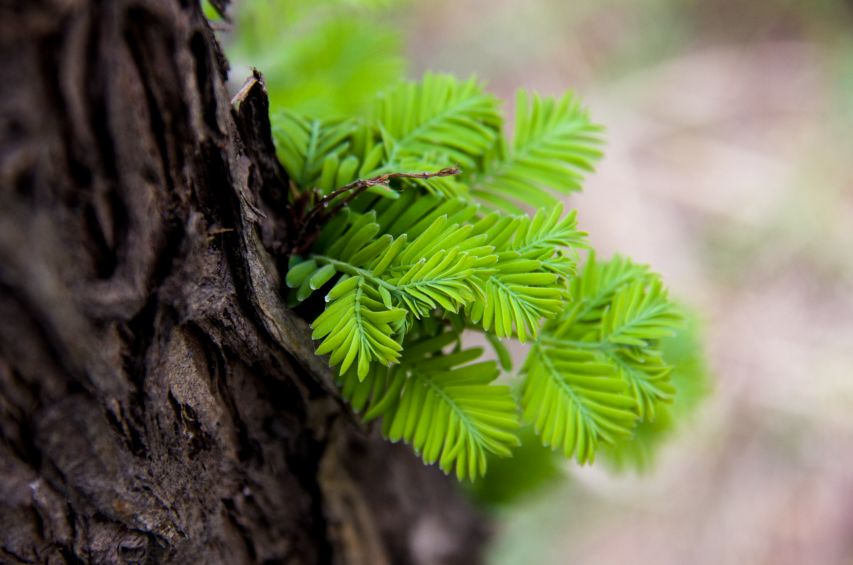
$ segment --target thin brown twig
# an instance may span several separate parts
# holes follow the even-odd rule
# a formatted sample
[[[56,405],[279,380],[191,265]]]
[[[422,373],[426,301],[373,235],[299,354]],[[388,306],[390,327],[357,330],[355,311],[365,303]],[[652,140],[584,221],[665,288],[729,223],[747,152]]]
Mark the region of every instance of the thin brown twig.
[[[332,216],[341,210],[346,205],[370,186],[386,185],[391,179],[405,178],[426,179],[458,175],[462,172],[457,166],[443,168],[434,172],[419,172],[415,173],[399,172],[389,173],[366,179],[358,179],[333,191],[318,201],[302,218],[300,222],[301,225],[295,241],[297,242],[293,252],[298,254],[306,243],[303,239],[309,226],[318,214],[323,213],[327,216]],[[337,198],[349,192],[347,196],[335,204],[329,211],[328,206]]]
[[[435,172],[419,172],[415,173],[399,172],[389,173],[366,179],[358,179],[333,191],[320,199],[304,218],[305,224],[317,214],[326,209],[333,200],[345,193],[352,191],[342,202],[337,204],[332,210],[332,215],[349,202],[369,187],[387,184],[391,179],[405,178],[426,179],[451,176],[461,174],[461,169],[455,167],[447,167]]]

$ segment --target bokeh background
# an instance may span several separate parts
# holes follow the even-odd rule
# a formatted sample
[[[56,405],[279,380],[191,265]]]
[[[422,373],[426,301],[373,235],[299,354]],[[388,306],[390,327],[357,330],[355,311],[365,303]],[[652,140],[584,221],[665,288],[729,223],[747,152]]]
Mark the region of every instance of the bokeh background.
[[[246,75],[239,65],[250,62],[286,84],[272,103],[310,110],[320,99],[356,109],[372,87],[401,71],[404,61],[382,56],[402,44],[412,78],[427,70],[482,77],[494,93],[510,101],[520,86],[555,96],[570,88],[582,95],[594,119],[608,128],[605,157],[581,194],[568,199],[600,255],[621,252],[662,272],[674,295],[696,312],[702,328],[713,390],[696,414],[665,445],[645,473],[615,472],[602,465],[582,468],[565,461],[566,479],[495,510],[497,532],[488,557],[491,564],[655,565],[710,564],[853,565],[853,0],[348,0],[352,4],[393,4],[391,11],[368,14],[377,29],[394,29],[396,39],[339,20],[318,33],[315,19],[280,33],[277,18],[258,18],[267,56],[259,58],[246,43],[232,47],[236,78]],[[376,63],[348,78],[347,63],[367,58]],[[323,38],[294,45],[297,34]]]
[[[615,474],[598,466],[569,469],[570,480],[502,510],[491,564],[516,564],[853,564],[853,2],[765,0],[443,0],[415,3],[405,25],[409,52],[417,71],[428,69],[483,76],[492,90],[509,100],[519,86],[557,95],[568,88],[579,92],[607,133],[605,157],[581,194],[569,199],[597,250],[625,253],[662,271],[674,294],[697,311],[703,325],[714,390],[696,416],[659,452],[655,465],[644,474]]]

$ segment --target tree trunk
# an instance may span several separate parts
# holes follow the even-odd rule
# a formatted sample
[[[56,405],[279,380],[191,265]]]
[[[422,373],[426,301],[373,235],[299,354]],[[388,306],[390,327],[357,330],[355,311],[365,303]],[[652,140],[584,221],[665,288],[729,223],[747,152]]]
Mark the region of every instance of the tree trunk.
[[[225,89],[226,63],[196,0],[20,0],[0,3],[0,418],[0,562],[193,563],[474,563],[484,536],[483,523],[449,478],[419,462],[407,447],[390,444],[362,426],[341,401],[326,363],[315,355],[306,324],[283,306],[280,249],[291,225],[283,207],[288,181],[273,152],[263,80],[255,74],[232,102]]]

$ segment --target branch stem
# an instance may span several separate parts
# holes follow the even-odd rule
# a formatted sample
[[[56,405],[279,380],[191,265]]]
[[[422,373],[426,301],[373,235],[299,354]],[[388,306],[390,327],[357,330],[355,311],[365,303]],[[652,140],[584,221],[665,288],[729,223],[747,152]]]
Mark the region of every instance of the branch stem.
[[[305,218],[306,223],[314,216],[323,211],[338,197],[349,192],[350,194],[333,208],[330,214],[332,215],[369,187],[382,185],[386,185],[390,180],[403,178],[416,179],[426,179],[451,176],[460,174],[461,170],[456,166],[444,168],[433,172],[393,172],[366,179],[358,179],[331,192],[318,201],[314,207],[310,210]]]

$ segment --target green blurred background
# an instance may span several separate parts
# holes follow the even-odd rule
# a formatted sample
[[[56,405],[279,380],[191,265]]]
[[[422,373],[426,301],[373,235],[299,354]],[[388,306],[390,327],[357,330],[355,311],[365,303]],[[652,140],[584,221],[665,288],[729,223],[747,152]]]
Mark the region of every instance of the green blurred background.
[[[617,251],[655,266],[678,297],[698,314],[714,388],[697,413],[666,443],[644,473],[616,472],[604,465],[582,468],[560,461],[567,477],[510,504],[492,508],[498,524],[489,562],[496,564],[853,564],[853,140],[853,2],[846,0],[570,0],[334,0],[292,4],[272,16],[253,1],[254,14],[237,17],[231,53],[237,80],[251,63],[269,76],[272,104],[312,112],[357,113],[375,92],[402,72],[416,79],[426,69],[482,77],[492,91],[508,100],[519,86],[557,95],[569,88],[579,93],[607,132],[606,156],[581,194],[568,199],[602,257]],[[554,474],[546,464],[521,477],[518,469],[494,473],[492,488]]]

